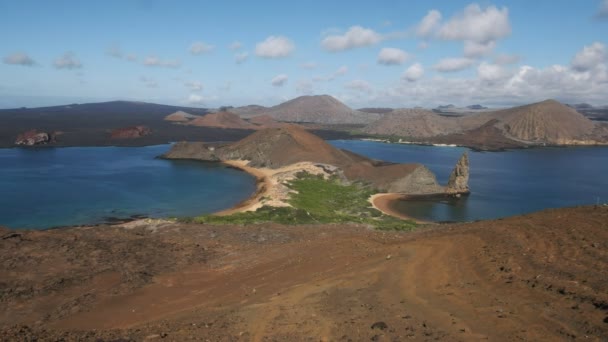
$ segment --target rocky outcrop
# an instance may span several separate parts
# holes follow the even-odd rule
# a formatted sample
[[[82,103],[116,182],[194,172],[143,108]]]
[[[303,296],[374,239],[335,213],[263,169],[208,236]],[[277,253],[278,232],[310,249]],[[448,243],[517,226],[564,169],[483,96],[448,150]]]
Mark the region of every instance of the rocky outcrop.
[[[151,130],[146,126],[133,126],[131,127],[121,128],[113,130],[110,134],[111,139],[134,139],[142,137],[150,134]]]
[[[457,163],[451,174],[445,191],[447,194],[452,195],[469,194],[470,192],[468,184],[469,178],[469,165],[468,154],[465,152],[461,157]]]
[[[15,141],[15,145],[31,146],[36,145],[46,144],[52,141],[52,135],[45,132],[40,132],[34,129],[23,133],[19,135]]]

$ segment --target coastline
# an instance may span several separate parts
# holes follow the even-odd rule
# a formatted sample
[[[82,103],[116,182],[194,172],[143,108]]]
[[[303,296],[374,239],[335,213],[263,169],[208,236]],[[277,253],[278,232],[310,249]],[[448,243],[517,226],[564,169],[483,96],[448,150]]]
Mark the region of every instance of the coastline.
[[[413,221],[418,224],[432,224],[436,222],[422,220],[411,217],[392,209],[390,204],[395,201],[397,201],[407,197],[408,196],[403,194],[397,193],[379,193],[372,195],[369,199],[369,201],[375,209],[381,212],[386,215],[405,220]]]
[[[212,213],[212,215],[221,216],[225,216],[241,212],[250,211],[254,211],[262,206],[262,199],[270,194],[270,191],[272,187],[272,183],[268,174],[260,169],[248,166],[248,162],[239,160],[228,160],[226,161],[222,161],[221,163],[233,168],[243,171],[255,177],[256,181],[256,190],[251,196],[232,207],[218,212]]]

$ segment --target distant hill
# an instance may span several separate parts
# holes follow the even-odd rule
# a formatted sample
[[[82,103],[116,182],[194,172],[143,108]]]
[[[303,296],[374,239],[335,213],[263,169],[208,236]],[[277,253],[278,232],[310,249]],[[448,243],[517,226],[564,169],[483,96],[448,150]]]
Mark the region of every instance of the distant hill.
[[[188,122],[199,117],[200,116],[193,115],[180,110],[165,117],[164,119],[165,121],[180,122]]]
[[[253,125],[235,114],[230,112],[216,112],[218,113],[213,113],[200,117],[188,122],[187,125],[197,126],[212,127],[220,128],[243,129],[253,129]]]
[[[367,113],[371,113],[384,114],[392,112],[395,109],[391,108],[387,108],[381,107],[379,108],[362,108],[358,109],[358,111]]]
[[[473,104],[475,105],[470,105],[466,107],[467,109],[476,110],[482,110],[487,109],[489,108],[478,104]]]
[[[541,102],[528,105],[511,108],[494,112],[488,115],[499,120],[497,127],[501,128],[505,134],[509,137],[527,142],[555,144],[560,145],[573,143],[577,141],[591,140],[590,136],[595,128],[595,124],[590,120],[572,108],[562,104],[554,100],[547,100]]]
[[[328,95],[317,95],[313,96],[302,96],[269,108],[247,106],[249,110],[244,107],[237,108],[237,112],[242,117],[250,117],[260,115],[268,115],[279,121],[302,123],[333,124],[368,124],[378,119],[380,115],[376,113],[365,113],[358,111],[352,109],[336,99]]]
[[[231,108],[230,111],[238,115],[243,118],[251,118],[251,117],[260,115],[269,109],[270,108],[258,105],[248,105],[246,106]]]
[[[393,136],[398,136],[412,138],[424,138],[453,133],[458,132],[462,130],[460,122],[452,118],[441,116],[431,111],[423,109],[397,109],[382,118],[372,123],[365,128],[364,132],[371,134]]]
[[[489,148],[521,146],[527,144],[571,145],[603,143],[607,141],[606,133],[606,127],[596,124],[572,108],[553,100],[548,100],[541,102],[502,110],[490,111],[458,117],[446,117],[431,111],[414,109],[400,109],[396,110],[364,128],[365,133],[388,136],[397,136],[420,141],[460,144],[467,146]]]

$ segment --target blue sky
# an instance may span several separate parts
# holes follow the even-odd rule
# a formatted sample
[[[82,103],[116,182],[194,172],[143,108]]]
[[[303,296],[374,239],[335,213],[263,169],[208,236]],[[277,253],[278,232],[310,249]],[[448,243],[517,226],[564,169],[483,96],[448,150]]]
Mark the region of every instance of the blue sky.
[[[217,2],[150,0],[128,1],[20,1],[0,1],[0,107],[31,106],[122,99],[197,106],[260,104],[271,105],[300,95],[330,94],[352,106],[431,107],[441,104],[467,105],[477,103],[495,106],[518,104],[553,98],[567,102],[608,103],[608,0],[554,1],[332,1],[227,1]]]

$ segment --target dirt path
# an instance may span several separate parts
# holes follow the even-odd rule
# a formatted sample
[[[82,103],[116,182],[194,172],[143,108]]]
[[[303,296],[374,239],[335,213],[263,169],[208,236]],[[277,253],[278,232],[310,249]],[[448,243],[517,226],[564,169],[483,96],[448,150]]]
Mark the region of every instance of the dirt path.
[[[170,224],[153,232],[144,226],[127,229],[112,227],[23,233],[19,236],[0,239],[2,281],[0,285],[0,340],[28,337],[74,340],[118,339],[148,340],[160,338],[178,341],[197,336],[213,341],[226,340],[262,341],[271,340],[372,340],[376,341],[427,340],[519,340],[552,341],[579,339],[604,342],[608,337],[608,207],[590,207],[549,211],[504,220],[442,226],[411,233],[380,232],[349,225],[299,226],[262,225],[245,227]]]

